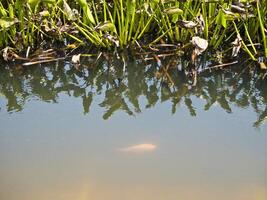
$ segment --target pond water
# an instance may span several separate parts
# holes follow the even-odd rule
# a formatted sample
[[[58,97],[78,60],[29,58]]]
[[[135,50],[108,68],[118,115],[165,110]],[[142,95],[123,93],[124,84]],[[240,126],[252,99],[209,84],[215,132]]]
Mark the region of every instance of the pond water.
[[[117,59],[111,60],[88,61],[84,69],[77,69],[66,62],[37,66],[32,66],[22,70],[20,66],[0,66],[0,200],[7,200],[125,200],[178,200],[267,200],[267,126],[264,120],[267,118],[267,80],[253,68],[245,66],[237,66],[225,71],[204,72],[198,75],[196,87],[190,86],[190,80],[177,68],[171,69],[169,75],[173,85],[162,78],[155,78],[158,65],[128,60],[125,72],[122,63]]]

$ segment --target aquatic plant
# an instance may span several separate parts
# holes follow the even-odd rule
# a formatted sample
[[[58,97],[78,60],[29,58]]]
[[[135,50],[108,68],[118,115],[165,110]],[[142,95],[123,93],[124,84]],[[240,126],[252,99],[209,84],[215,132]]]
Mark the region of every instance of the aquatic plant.
[[[20,51],[41,46],[45,43],[51,44],[61,42],[66,46],[73,43],[77,46],[82,45],[94,46],[98,48],[111,49],[118,48],[122,49],[133,45],[140,47],[160,43],[187,45],[193,37],[197,36],[208,41],[210,49],[214,50],[227,51],[229,47],[234,48],[231,56],[236,56],[241,49],[247,52],[253,60],[258,60],[263,50],[265,58],[267,55],[267,32],[266,28],[267,20],[267,2],[256,0],[222,0],[218,1],[196,0],[181,1],[171,0],[125,0],[103,1],[93,0],[77,0],[73,1],[67,0],[2,0],[0,3],[0,48],[8,46],[14,47]],[[233,43],[235,39],[237,43]]]

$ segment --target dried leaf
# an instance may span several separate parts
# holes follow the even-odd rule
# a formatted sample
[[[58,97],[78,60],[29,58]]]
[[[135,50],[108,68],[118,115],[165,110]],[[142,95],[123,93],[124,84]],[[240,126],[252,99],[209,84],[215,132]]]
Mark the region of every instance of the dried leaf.
[[[71,60],[73,64],[79,64],[80,62],[80,58],[81,54],[77,54],[79,55],[74,55],[72,56],[72,60]]]
[[[4,48],[2,51],[1,49],[2,55],[5,61],[12,61],[17,57],[19,56],[13,51],[15,51],[14,49],[10,47],[8,47]]]
[[[193,21],[180,20],[176,23],[181,27],[183,28],[190,29],[194,28],[199,24]]]
[[[198,23],[199,29],[198,27],[199,34],[202,34],[205,28],[205,22],[203,17],[201,13],[196,19],[197,25]]]
[[[67,18],[69,19],[67,20],[75,21],[76,19],[75,13],[74,13],[66,1],[67,0],[63,0],[63,7],[64,13],[65,13]]]
[[[237,37],[234,42],[232,42],[233,47],[232,52],[232,57],[236,57],[238,54],[242,45],[242,39],[240,35],[238,33]]]
[[[76,49],[77,47],[78,46],[74,43],[72,44],[68,44],[66,47],[66,49]]]
[[[115,47],[119,47],[120,44],[118,38],[115,36],[113,36],[109,34],[105,34],[104,36],[103,34],[104,38],[105,38],[112,42],[117,46]]]
[[[197,55],[199,55],[205,51],[207,49],[208,45],[208,41],[204,39],[197,36],[196,36],[192,38],[192,41],[191,41],[194,46],[195,46],[195,50],[194,50]]]
[[[265,70],[267,69],[267,67],[265,63],[263,62],[259,62],[260,68],[260,69]]]
[[[233,12],[242,13],[246,13],[247,12],[245,8],[235,5],[231,5],[231,9]]]

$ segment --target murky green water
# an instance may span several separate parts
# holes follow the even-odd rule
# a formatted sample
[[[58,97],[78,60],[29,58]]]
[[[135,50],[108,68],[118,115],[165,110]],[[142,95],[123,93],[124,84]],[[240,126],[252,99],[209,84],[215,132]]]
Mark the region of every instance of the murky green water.
[[[120,62],[115,60],[108,62],[102,61],[97,64],[87,63],[89,69],[79,71],[66,62],[57,64],[30,67],[24,70],[14,66],[10,71],[3,64],[0,70],[0,200],[137,200],[215,200],[267,200],[267,126],[265,122],[267,112],[267,80],[260,80],[258,72],[246,70],[241,71],[234,68],[230,71],[210,73],[208,71],[199,75],[196,87],[190,86],[190,80],[175,67],[169,75],[175,84],[171,86],[163,80],[155,78],[156,66],[129,61],[124,74]]]

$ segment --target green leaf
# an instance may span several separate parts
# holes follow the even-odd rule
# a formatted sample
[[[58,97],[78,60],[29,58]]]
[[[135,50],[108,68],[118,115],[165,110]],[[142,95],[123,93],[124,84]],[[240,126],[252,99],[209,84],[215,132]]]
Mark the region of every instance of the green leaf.
[[[0,21],[0,27],[4,29],[8,29],[9,28],[18,22],[19,21],[15,18],[16,19],[6,18],[1,18]]]
[[[225,15],[225,13],[221,10],[220,10],[216,18],[216,23],[223,26],[225,29],[227,26],[227,21]]]
[[[43,3],[52,4],[58,3],[57,2],[57,0],[42,0]]]
[[[92,24],[96,24],[95,20],[91,11],[88,5],[87,5],[84,7],[83,8],[85,16]]]
[[[181,8],[175,7],[171,7],[166,9],[165,8],[164,12],[169,15],[179,14],[179,15],[183,14],[183,10],[179,9]]]
[[[34,10],[36,6],[40,3],[40,0],[27,0],[27,2],[30,6],[32,10],[33,9]]]
[[[85,21],[88,22],[88,21],[93,24],[96,24],[95,20],[91,11],[89,5],[86,0],[77,0],[78,3],[83,10],[84,14]]]
[[[111,22],[109,21],[105,21],[107,22],[101,23],[97,26],[95,28],[96,30],[107,31],[112,31],[112,33],[115,29],[115,25]]]
[[[177,23],[179,18],[179,14],[175,14],[173,15],[172,16],[172,21],[173,23]]]
[[[88,5],[86,0],[77,0],[78,3],[82,8]]]

